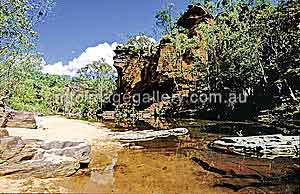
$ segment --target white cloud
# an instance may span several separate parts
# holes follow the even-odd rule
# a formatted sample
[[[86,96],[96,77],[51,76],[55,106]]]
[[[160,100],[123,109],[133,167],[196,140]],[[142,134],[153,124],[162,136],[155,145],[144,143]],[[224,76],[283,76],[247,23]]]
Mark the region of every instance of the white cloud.
[[[66,64],[64,64],[60,61],[54,64],[50,65],[44,65],[42,69],[43,73],[53,74],[60,75],[65,75],[76,76],[78,70],[96,61],[103,59],[105,60],[105,62],[112,66],[113,66],[113,58],[115,55],[114,50],[117,46],[118,45],[115,41],[114,43],[110,45],[107,43],[100,44],[94,47],[90,47],[85,50],[79,57],[75,58],[71,61],[70,61]]]

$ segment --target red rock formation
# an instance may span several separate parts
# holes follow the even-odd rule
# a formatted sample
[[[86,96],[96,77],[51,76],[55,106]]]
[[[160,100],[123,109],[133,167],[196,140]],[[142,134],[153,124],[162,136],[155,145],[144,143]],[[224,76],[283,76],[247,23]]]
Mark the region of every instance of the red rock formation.
[[[186,53],[182,53],[180,57],[176,56],[175,47],[171,40],[166,37],[161,40],[159,45],[144,49],[137,49],[131,46],[118,47],[115,51],[116,55],[114,59],[114,64],[118,72],[118,93],[126,93],[132,95],[136,93],[146,93],[153,94],[153,91],[157,91],[161,94],[165,93],[170,94],[188,94],[195,89],[197,81],[197,75],[193,75],[190,73],[193,67],[193,56],[197,55],[201,57],[202,62],[207,63],[207,54],[202,45],[200,45]],[[212,23],[212,17],[202,6],[189,6],[189,8],[185,14],[178,20],[178,26],[189,29],[188,38],[196,37],[199,38],[201,43],[201,36],[195,31],[195,27],[202,22],[210,24]]]
[[[154,75],[150,67],[155,67],[155,61],[156,61],[154,52],[146,53],[142,50],[136,50],[132,47],[119,47],[115,50],[116,56],[114,59],[114,65],[118,72],[118,89],[120,93],[126,93],[131,94],[135,91],[138,91],[138,89],[143,82],[143,84],[147,83],[151,84],[152,79]],[[155,48],[149,48],[152,49],[157,49]]]

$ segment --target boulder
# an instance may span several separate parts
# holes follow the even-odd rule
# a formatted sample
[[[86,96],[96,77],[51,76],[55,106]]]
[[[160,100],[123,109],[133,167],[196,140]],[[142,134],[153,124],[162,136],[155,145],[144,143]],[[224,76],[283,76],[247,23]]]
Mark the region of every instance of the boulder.
[[[91,149],[87,141],[82,142],[78,142],[64,141],[66,142],[58,141],[51,141],[49,142],[43,142],[40,144],[42,151],[43,149],[43,154],[55,155],[60,156],[71,157],[75,159],[81,163],[89,163],[90,161],[90,153]]]
[[[12,109],[4,105],[2,105],[2,107],[0,103],[0,126],[2,128],[8,127],[13,128],[30,128],[34,129],[37,128],[37,124],[35,118],[35,114],[30,112],[20,112]]]
[[[0,176],[4,176],[8,175],[22,177],[28,177],[45,178],[63,176],[69,176],[75,173],[80,169],[82,165],[86,166],[90,160],[90,154],[91,148],[87,141],[77,142],[68,142],[54,141],[48,142],[36,140],[23,140],[19,137],[2,137],[0,140]]]
[[[37,126],[34,114],[30,112],[9,112],[6,117],[7,119],[5,126],[5,127],[16,128],[30,128],[34,129],[38,127]]]
[[[1,137],[0,140],[0,164],[2,165],[5,163],[13,162],[23,160],[21,159],[28,156],[29,149],[25,150],[25,148],[24,150],[25,144],[21,138],[19,137]]]

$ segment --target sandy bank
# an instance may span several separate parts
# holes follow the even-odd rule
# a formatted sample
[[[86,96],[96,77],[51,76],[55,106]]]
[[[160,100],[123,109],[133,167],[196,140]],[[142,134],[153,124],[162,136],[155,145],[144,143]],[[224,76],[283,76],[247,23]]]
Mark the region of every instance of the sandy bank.
[[[98,139],[105,139],[106,135],[110,130],[107,128],[101,126],[97,126],[97,127],[93,125],[88,122],[84,121],[69,119],[57,116],[48,116],[44,117],[38,117],[36,118],[39,128],[37,129],[10,128],[7,128],[8,132],[9,132],[10,136],[19,136],[25,139],[33,139],[48,140],[50,141],[55,140],[72,141],[76,141],[85,139],[91,142],[91,143]]]

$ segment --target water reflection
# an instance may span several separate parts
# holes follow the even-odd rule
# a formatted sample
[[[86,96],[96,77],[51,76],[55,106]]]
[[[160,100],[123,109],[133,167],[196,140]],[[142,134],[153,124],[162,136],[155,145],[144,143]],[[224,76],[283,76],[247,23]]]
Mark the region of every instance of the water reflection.
[[[216,121],[196,119],[191,119],[169,118],[153,118],[149,119],[145,119],[137,121],[135,125],[129,128],[125,128],[118,126],[116,122],[112,121],[104,121],[104,123],[107,127],[117,131],[123,131],[128,129],[133,130],[150,130],[148,129],[156,130],[160,130],[185,127],[189,129],[192,136],[196,138],[199,134],[206,133],[211,133],[232,136],[238,136],[236,135],[242,136],[266,135],[277,134],[288,133],[288,131],[284,131],[280,128],[275,127],[261,124],[256,122],[244,122],[222,121]]]
[[[282,193],[286,194],[299,192],[300,176],[300,170],[299,160],[281,159],[271,160],[252,158],[224,153],[219,153],[211,149],[209,145],[214,140],[226,135],[234,135],[241,130],[244,135],[259,135],[273,133],[271,129],[265,126],[260,126],[255,123],[241,123],[208,121],[189,119],[191,120],[170,120],[159,120],[143,121],[134,130],[149,129],[168,129],[178,127],[187,127],[190,131],[189,135],[182,137],[173,137],[157,139],[150,141],[136,142],[128,144],[121,149],[119,145],[112,142],[99,142],[93,145],[92,150],[92,159],[87,172],[66,178],[57,178],[53,180],[48,180],[47,184],[52,186],[46,191],[55,192],[82,193],[105,193],[135,194],[145,193],[170,194],[179,193],[194,194],[251,193]],[[113,126],[113,122],[106,125]],[[45,180],[38,180],[42,182]]]
[[[100,187],[109,187],[113,188],[114,186],[115,179],[114,178],[114,168],[116,164],[118,159],[117,155],[115,155],[112,160],[111,164],[110,164],[104,168],[103,172],[100,172],[96,170],[91,172],[90,179],[92,182],[96,184]]]

